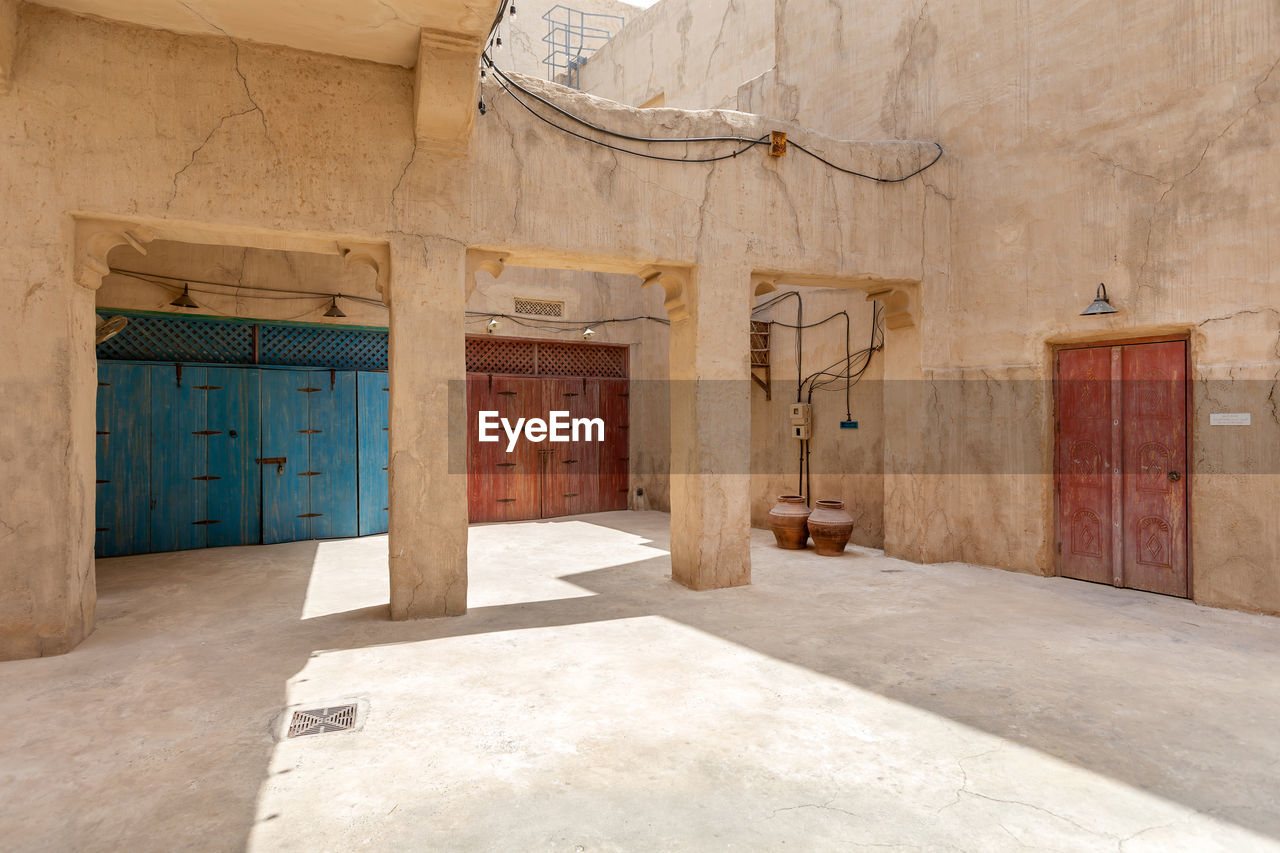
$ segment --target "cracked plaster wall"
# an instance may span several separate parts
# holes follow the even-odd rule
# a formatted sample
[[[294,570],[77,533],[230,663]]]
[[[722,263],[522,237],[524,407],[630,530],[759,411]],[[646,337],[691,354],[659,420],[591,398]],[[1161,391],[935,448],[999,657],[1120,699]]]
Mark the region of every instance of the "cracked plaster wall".
[[[469,158],[443,161],[414,149],[412,71],[397,67],[230,41],[217,36],[179,36],[25,5],[21,11],[12,87],[0,100],[0,177],[7,201],[0,215],[9,246],[0,291],[13,330],[0,341],[0,378],[6,399],[0,436],[0,658],[67,651],[92,628],[94,600],[92,569],[95,369],[92,336],[95,294],[72,282],[72,211],[217,224],[227,229],[267,229],[319,238],[336,233],[390,241],[392,293],[439,292],[460,309],[462,283],[437,279],[461,268],[451,256],[469,245],[519,254],[519,264],[633,273],[649,263],[696,265],[705,271],[689,289],[688,356],[718,376],[747,377],[747,337],[737,325],[715,322],[724,308],[745,312],[750,300],[749,271],[763,269],[835,276],[851,281],[910,278],[919,267],[903,260],[918,257],[920,187],[851,185],[838,198],[838,218],[856,241],[839,245],[829,203],[810,192],[824,174],[812,161],[771,162],[762,154],[696,167],[623,159],[547,128],[491,90],[489,115],[478,119]],[[651,132],[657,121],[676,133],[759,135],[776,122],[738,113],[639,112],[563,93],[574,109],[631,133]],[[461,332],[454,317],[437,316],[416,306],[404,313],[402,359],[414,366],[413,351],[448,353],[461,377],[461,348],[438,343]],[[930,152],[918,144],[846,143],[814,137],[823,150],[870,169],[908,169]],[[703,508],[729,494],[718,485],[671,502],[686,531],[716,539],[708,525],[739,517],[734,507],[705,516]],[[727,452],[696,399],[690,424],[685,451],[715,459]],[[403,383],[429,401],[442,372],[425,366]],[[444,423],[437,412],[401,402],[400,416]],[[458,607],[455,568],[448,568],[444,595],[448,608]],[[408,568],[437,552],[393,554]],[[431,491],[409,482],[412,500],[426,500]],[[437,464],[408,454],[409,471]],[[697,313],[699,299],[718,307]],[[406,576],[397,588],[421,584]]]
[[[665,106],[692,109],[737,107],[737,90],[743,82],[770,69],[774,63],[774,0],[662,0],[629,21],[624,30],[590,59],[581,71],[582,90],[637,107],[662,93]]]

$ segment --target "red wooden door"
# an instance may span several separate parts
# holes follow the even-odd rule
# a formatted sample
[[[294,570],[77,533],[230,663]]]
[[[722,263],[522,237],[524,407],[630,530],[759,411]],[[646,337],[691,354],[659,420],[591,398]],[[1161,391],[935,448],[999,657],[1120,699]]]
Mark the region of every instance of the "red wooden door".
[[[542,517],[552,517],[600,511],[597,486],[600,446],[595,433],[580,428],[577,441],[539,443],[537,453],[543,460]],[[549,420],[551,411],[568,412],[568,420],[599,418],[599,386],[595,380],[580,378],[543,379],[543,418]]]
[[[1187,596],[1187,477],[1186,370],[1185,342],[1175,341],[1126,346],[1122,350],[1123,402],[1123,482],[1124,530],[1123,577],[1127,587],[1180,596]]]
[[[1180,596],[1187,596],[1187,487],[1186,358],[1185,341],[1175,341],[1059,351],[1056,370],[1058,529],[1059,573],[1065,576]]]
[[[1114,582],[1112,465],[1112,429],[1111,348],[1091,348],[1059,351],[1057,364],[1058,452],[1058,532],[1059,572],[1064,576],[1105,583]]]
[[[519,438],[511,452],[507,452],[508,438],[500,426],[497,430],[500,439],[495,442],[479,442],[478,417],[480,411],[496,411],[498,418],[506,418],[513,427],[520,418],[543,417],[542,380],[533,378],[470,375],[467,380],[468,434],[468,483],[469,517],[472,522],[520,520],[542,517],[539,445]]]
[[[599,496],[598,503],[600,511],[623,510],[628,508],[629,481],[629,385],[626,379],[600,379],[599,384],[600,415],[605,425],[605,440],[600,446],[599,476],[596,481]]]

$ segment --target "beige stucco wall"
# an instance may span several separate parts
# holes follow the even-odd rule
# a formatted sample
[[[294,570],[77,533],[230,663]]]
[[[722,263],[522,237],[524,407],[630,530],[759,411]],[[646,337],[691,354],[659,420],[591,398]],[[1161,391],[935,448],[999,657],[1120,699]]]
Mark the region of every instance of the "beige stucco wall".
[[[1103,0],[1032,7],[1010,0],[980,6],[910,2],[872,4],[834,20],[819,2],[778,3],[777,70],[744,93],[744,102],[843,136],[937,138],[948,156],[927,174],[922,329],[924,378],[992,381],[1009,378],[1044,382],[1050,375],[1050,343],[1178,331],[1190,335],[1193,377],[1255,381],[1234,389],[1243,399],[1228,403],[1223,384],[1199,384],[1193,413],[1192,568],[1195,599],[1212,604],[1280,612],[1280,487],[1273,453],[1261,452],[1224,472],[1219,462],[1237,444],[1277,447],[1280,426],[1267,395],[1280,370],[1277,229],[1280,183],[1275,151],[1280,20],[1267,0],[1198,9],[1162,2],[1110,3]],[[885,510],[901,527],[889,538],[924,560],[960,559],[1026,571],[1053,572],[1052,479],[1043,475],[923,477],[904,482]],[[1028,393],[1013,418],[1045,461],[1052,449],[1051,398]],[[941,446],[967,421],[967,435],[981,434],[981,415],[952,410],[927,420],[931,446]],[[1098,281],[1105,281],[1120,313],[1110,318],[1079,318]],[[1208,413],[1251,410],[1254,426],[1236,432],[1208,426]]]
[[[843,382],[817,390],[812,396],[814,423],[807,464],[812,481],[807,491],[811,500],[842,499],[855,521],[852,542],[878,548],[883,545],[883,511],[882,440],[884,427],[882,399],[883,354],[877,352],[850,395],[851,413],[860,426],[854,431],[839,428],[847,413]],[[790,436],[790,406],[797,401],[796,330],[775,324],[770,334],[772,391],[770,400],[759,387],[752,390],[752,524],[767,528],[768,514],[780,494],[795,494],[799,485],[800,441]],[[797,291],[803,301],[803,323],[809,326],[844,310],[850,315],[850,349],[855,353],[871,344],[872,307],[862,292],[835,288],[784,286],[759,298],[762,303],[787,291]],[[846,355],[846,329],[842,318],[802,330],[801,373],[804,377],[842,361]],[[795,298],[788,298],[753,316],[758,320],[771,320],[794,325],[797,319]]]
[[[638,107],[661,93],[664,106],[694,109],[737,106],[737,89],[745,81],[769,70],[774,65],[774,0],[662,0],[629,21],[623,31],[589,61],[580,74],[582,90]]]
[[[382,241],[388,246],[392,371],[392,614],[458,613],[465,604],[465,487],[428,448],[448,424],[447,383],[462,376],[462,327],[467,247],[502,251],[514,266],[564,267],[633,274],[655,262],[680,269],[656,283],[681,320],[671,330],[672,374],[746,381],[751,273],[761,270],[830,277],[853,283],[911,280],[919,270],[920,185],[881,187],[849,182],[836,191],[821,165],[797,159],[773,161],[760,152],[708,166],[633,160],[567,138],[489,92],[490,114],[478,120],[467,158],[439,158],[414,149],[414,72],[402,68],[78,18],[29,5],[22,7],[12,86],[0,99],[0,126],[6,130],[0,172],[7,201],[0,218],[10,249],[0,288],[15,331],[0,341],[0,383],[8,400],[0,433],[0,516],[5,558],[0,583],[0,657],[64,652],[91,630],[95,363],[91,336],[96,295],[72,279],[86,259],[76,254],[74,211],[91,211],[149,224],[164,234],[219,232],[229,243],[279,248],[287,236],[338,252],[337,234]],[[740,540],[749,518],[748,491],[720,466],[749,452],[741,428],[717,433],[712,414],[721,402],[734,425],[749,422],[747,392],[721,400],[705,388],[693,387],[672,404],[673,457],[690,473],[671,483],[674,570],[692,587],[742,582],[749,570]],[[676,133],[758,135],[778,123],[736,113],[640,113],[581,98],[571,106],[596,120],[636,133],[651,132],[657,121]],[[912,144],[847,144],[808,135],[814,145],[870,169],[897,170],[926,158],[928,147]]]

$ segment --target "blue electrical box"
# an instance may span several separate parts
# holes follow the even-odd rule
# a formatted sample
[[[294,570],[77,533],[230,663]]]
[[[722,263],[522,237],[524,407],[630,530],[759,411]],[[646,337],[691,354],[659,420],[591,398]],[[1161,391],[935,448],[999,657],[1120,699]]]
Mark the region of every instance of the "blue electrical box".
[[[842,420],[840,423],[840,429],[858,429],[858,420]]]

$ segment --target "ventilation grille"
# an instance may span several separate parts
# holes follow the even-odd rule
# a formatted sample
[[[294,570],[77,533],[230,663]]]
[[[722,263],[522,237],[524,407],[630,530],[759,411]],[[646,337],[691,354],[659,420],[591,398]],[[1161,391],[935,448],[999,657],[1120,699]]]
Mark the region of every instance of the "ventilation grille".
[[[128,325],[116,336],[98,345],[96,349],[98,358],[112,360],[158,361],[242,364],[253,364],[253,325],[175,317],[130,316]]]
[[[502,374],[535,375],[535,352],[536,344],[532,342],[487,338],[468,338],[466,346],[467,371],[490,374]]]
[[[118,335],[98,345],[96,349],[98,359],[113,360],[247,365],[264,365],[366,370],[387,370],[387,331],[323,327],[296,326],[202,319],[173,316],[135,315],[115,311],[129,316],[129,323]]]
[[[343,369],[364,369],[385,370],[387,366],[387,332],[373,331],[277,326],[261,326],[259,363],[268,365],[319,366]]]
[[[466,344],[467,372],[489,374],[622,378],[627,376],[627,351],[625,347],[605,345],[534,341],[515,339],[483,337],[468,337]]]
[[[589,346],[561,343],[540,343],[538,347],[538,374],[551,375],[622,378],[626,376],[625,351],[618,347]]]
[[[563,317],[565,302],[523,298],[515,297],[514,302],[514,311],[518,314],[553,317]]]

